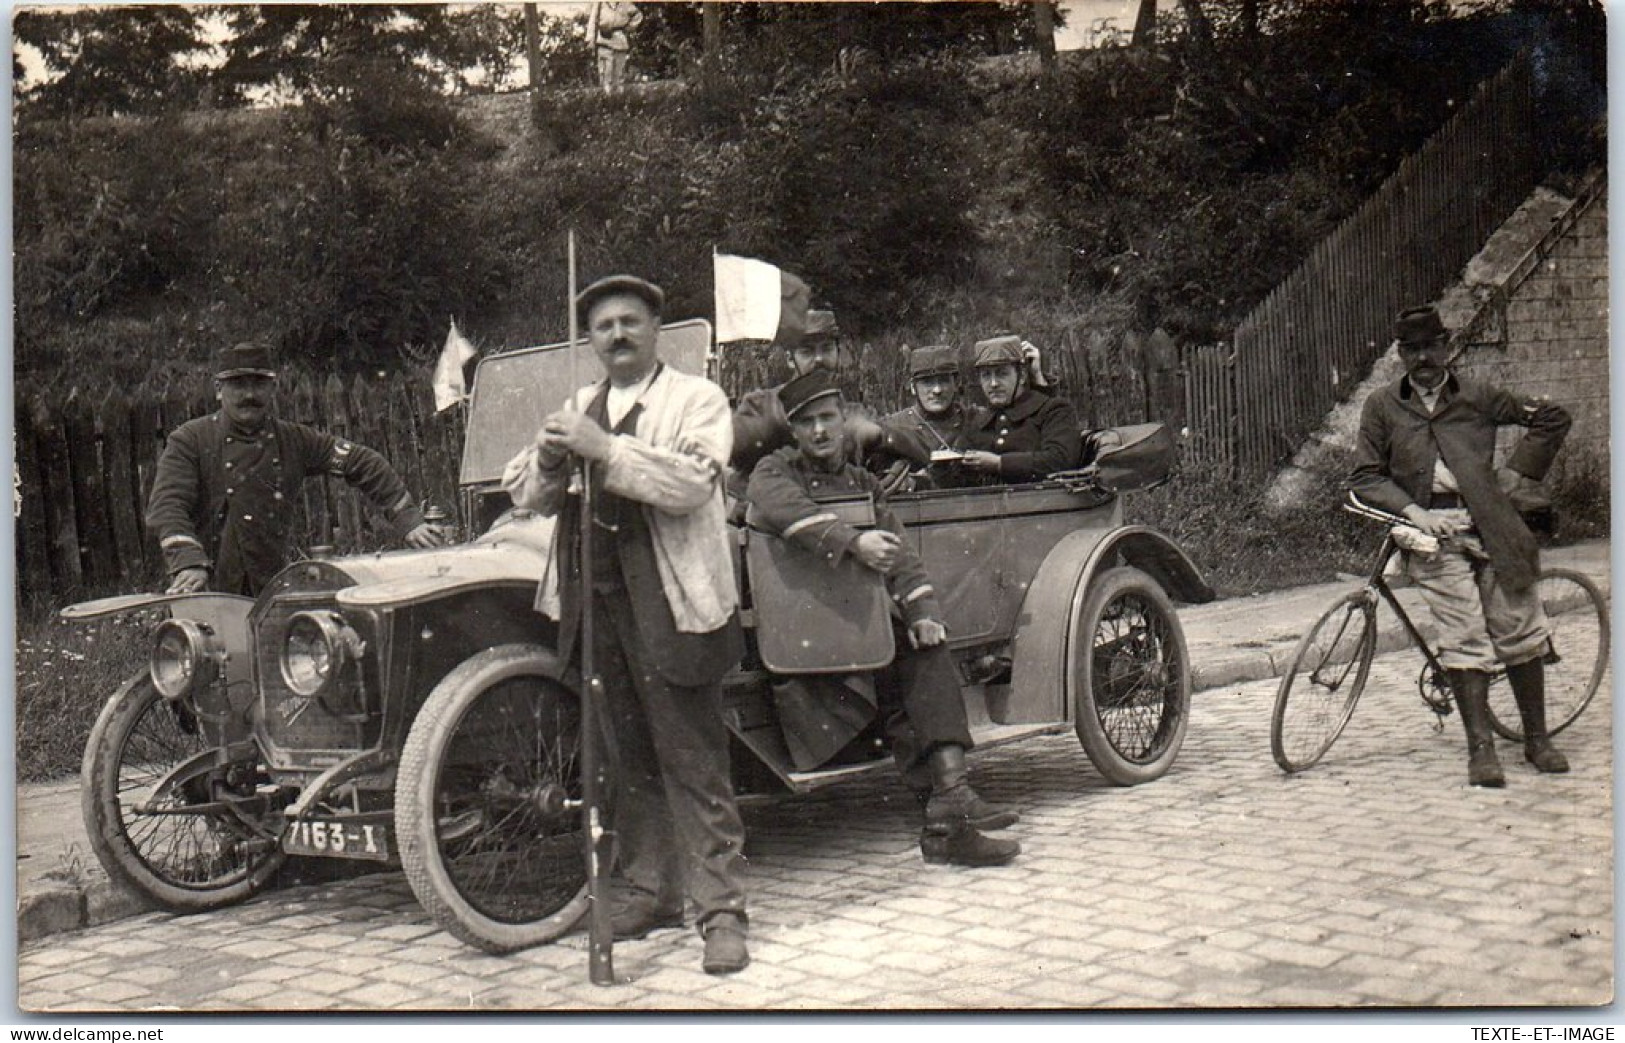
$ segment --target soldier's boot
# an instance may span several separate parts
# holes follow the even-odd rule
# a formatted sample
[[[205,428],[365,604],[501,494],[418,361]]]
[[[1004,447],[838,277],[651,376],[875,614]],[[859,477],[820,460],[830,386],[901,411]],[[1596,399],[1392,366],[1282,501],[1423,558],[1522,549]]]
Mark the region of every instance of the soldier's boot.
[[[926,862],[936,864],[948,863],[976,867],[1003,865],[1012,860],[1021,850],[1018,842],[986,837],[972,824],[971,813],[980,800],[968,784],[963,748],[956,745],[939,746],[931,752],[929,760],[933,779],[933,791],[925,809],[925,823],[921,839],[922,854]],[[1016,821],[1012,812],[1003,825]]]
[[[1540,657],[1507,668],[1507,676],[1518,706],[1524,738],[1524,753],[1526,760],[1542,773],[1567,773],[1570,769],[1565,756],[1552,745],[1547,730],[1545,712],[1544,666]]]
[[[929,790],[917,794],[930,822],[932,804],[936,804],[938,817],[962,816],[974,829],[986,831],[1003,829],[1019,821],[1019,813],[1012,808],[986,801],[969,785],[964,748],[957,745],[944,745],[934,748],[928,759],[931,782]]]
[[[1448,674],[1467,737],[1469,756],[1469,781],[1471,785],[1490,788],[1504,788],[1505,780],[1495,749],[1487,702],[1489,676],[1486,672],[1477,670],[1449,670]]]

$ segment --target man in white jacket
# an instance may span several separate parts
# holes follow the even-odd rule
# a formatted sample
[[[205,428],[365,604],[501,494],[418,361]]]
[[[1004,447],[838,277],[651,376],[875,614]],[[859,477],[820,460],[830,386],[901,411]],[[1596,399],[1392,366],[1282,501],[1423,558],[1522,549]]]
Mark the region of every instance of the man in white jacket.
[[[533,442],[508,463],[503,482],[517,505],[560,518],[553,560],[538,589],[538,609],[559,622],[560,655],[570,660],[581,614],[581,500],[571,482],[573,456],[587,462],[593,489],[593,552],[586,581],[593,583],[595,667],[604,681],[615,745],[613,816],[620,843],[621,879],[611,902],[617,938],[642,937],[655,928],[682,924],[684,879],[705,944],[704,970],[728,974],[747,965],[745,899],[742,882],[744,832],[731,786],[720,682],[743,652],[721,479],[732,447],[732,420],[726,396],[714,383],[664,366],[656,352],[664,292],[645,280],[620,274],[581,290],[575,303],[580,321],[608,375],[544,421]]]

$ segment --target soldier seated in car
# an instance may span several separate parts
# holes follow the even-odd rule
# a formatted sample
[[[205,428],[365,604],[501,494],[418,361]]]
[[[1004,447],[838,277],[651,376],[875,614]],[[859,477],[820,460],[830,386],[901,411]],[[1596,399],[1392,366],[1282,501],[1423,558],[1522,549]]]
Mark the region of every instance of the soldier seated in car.
[[[924,467],[906,459],[899,459],[888,467],[882,477],[882,485],[889,492],[949,487],[959,484],[955,465],[960,459],[965,427],[972,413],[962,402],[958,354],[951,345],[922,346],[909,352],[910,387],[915,399],[914,404],[883,419],[886,424],[914,432],[932,453],[930,463]]]
[[[897,761],[906,778],[923,764],[930,778],[921,845],[926,861],[976,866],[1005,864],[1019,852],[1019,843],[984,836],[980,830],[1002,828],[1018,820],[1016,813],[987,803],[970,787],[964,753],[973,745],[955,668],[949,655],[940,606],[921,562],[885,501],[877,479],[847,458],[846,402],[831,372],[815,368],[787,383],[778,394],[795,442],[769,455],[754,468],[747,491],[755,524],[835,567],[849,557],[883,576],[891,602],[896,658],[874,676],[876,693]],[[874,498],[877,527],[865,531],[845,523],[819,500],[865,493]]]
[[[1079,466],[1083,440],[1075,411],[1063,398],[1033,390],[1029,359],[1018,336],[1006,335],[978,342],[974,347],[974,370],[988,406],[978,411],[966,427],[963,467],[984,484],[1038,481],[1050,474]]]

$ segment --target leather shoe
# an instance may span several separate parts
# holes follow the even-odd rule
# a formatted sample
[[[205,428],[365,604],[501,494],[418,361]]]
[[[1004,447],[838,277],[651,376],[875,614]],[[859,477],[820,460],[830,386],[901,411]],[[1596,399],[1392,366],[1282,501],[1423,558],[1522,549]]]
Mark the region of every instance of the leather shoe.
[[[683,926],[682,906],[662,908],[654,899],[639,896],[631,897],[617,894],[610,901],[610,914],[614,939],[618,941],[641,939],[656,929]]]
[[[988,867],[1004,865],[1014,859],[1021,850],[1019,842],[988,837],[968,826],[963,826],[950,832],[937,832],[928,827],[921,837],[921,847],[924,861],[929,864],[952,864],[973,867]]]
[[[1003,829],[1019,821],[1019,813],[1007,807],[987,802],[965,782],[949,789],[933,792],[926,803],[925,815],[927,826],[938,832],[950,832],[962,825],[968,825],[975,830],[984,831]]]
[[[721,913],[714,916],[703,925],[704,951],[701,968],[708,974],[719,975],[740,972],[750,963],[746,943],[746,931],[743,919],[732,913]]]

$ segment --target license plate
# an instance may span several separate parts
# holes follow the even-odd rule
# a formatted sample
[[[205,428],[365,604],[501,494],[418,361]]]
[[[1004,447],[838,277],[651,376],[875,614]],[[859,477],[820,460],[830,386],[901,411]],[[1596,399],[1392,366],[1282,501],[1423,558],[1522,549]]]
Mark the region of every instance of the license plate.
[[[389,861],[389,826],[381,822],[361,822],[331,819],[315,819],[307,817],[290,823],[285,831],[282,843],[285,852],[296,855]]]

